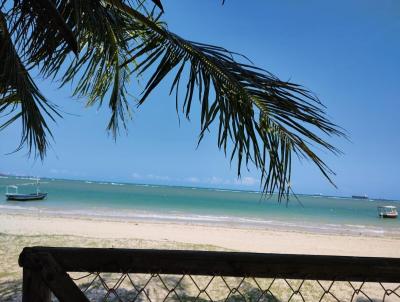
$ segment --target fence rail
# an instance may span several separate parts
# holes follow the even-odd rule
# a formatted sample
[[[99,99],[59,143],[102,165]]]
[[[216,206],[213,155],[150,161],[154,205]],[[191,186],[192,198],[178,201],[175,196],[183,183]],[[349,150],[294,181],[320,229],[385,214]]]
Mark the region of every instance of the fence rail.
[[[117,249],[31,247],[23,249],[18,262],[23,269],[23,301],[50,301],[51,291],[59,301],[89,301],[87,289],[92,288],[105,290],[101,300],[112,301],[124,301],[123,294],[127,297],[127,301],[153,300],[148,292],[154,292],[153,296],[163,300],[171,299],[180,301],[229,300],[281,301],[273,289],[290,300],[298,298],[304,302],[308,296],[312,300],[327,300],[342,301],[338,296],[346,291],[338,287],[337,293],[333,293],[334,284],[341,282],[347,286],[352,300],[356,297],[362,297],[360,301],[378,301],[366,292],[366,284],[373,282],[378,284],[374,293],[381,288],[382,294],[378,300],[387,301],[391,298],[400,299],[400,258],[392,258],[276,254],[173,250]],[[109,286],[104,276],[118,273],[118,278],[114,278],[113,285]],[[128,294],[126,290],[121,294],[124,282],[129,284],[133,293]],[[84,284],[78,282],[88,275],[92,279]],[[218,291],[227,288],[226,298]],[[196,293],[190,295],[183,292],[185,288]],[[315,289],[321,297],[308,293]],[[87,273],[82,277],[73,277],[77,273]],[[281,293],[283,287],[290,292],[285,295]],[[135,279],[135,277],[147,274],[147,278]],[[156,294],[157,290],[165,292],[164,296]],[[314,280],[315,288],[306,283]],[[217,289],[211,290],[210,284],[216,284]],[[230,286],[228,279],[236,280]],[[94,299],[99,301],[99,295]]]

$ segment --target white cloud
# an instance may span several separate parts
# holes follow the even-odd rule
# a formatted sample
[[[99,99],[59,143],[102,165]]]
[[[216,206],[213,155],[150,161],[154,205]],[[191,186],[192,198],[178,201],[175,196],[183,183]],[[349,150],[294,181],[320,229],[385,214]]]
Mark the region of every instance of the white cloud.
[[[54,177],[62,177],[66,176],[73,177],[87,177],[87,175],[85,172],[79,171],[71,171],[67,169],[62,169],[52,168],[48,171],[52,174],[57,175]]]
[[[50,173],[55,174],[68,174],[69,172],[68,170],[64,169],[58,169],[52,168],[51,170],[50,168]]]
[[[254,186],[254,185],[258,184],[258,180],[252,177],[241,177],[243,178],[236,179],[234,183],[238,185],[250,186]]]
[[[142,177],[139,173],[135,173],[135,172],[131,174],[132,178],[137,179],[143,178]]]
[[[172,179],[168,176],[158,175],[152,174],[142,175],[138,173],[134,172],[131,175],[131,177],[135,179],[148,180],[156,180],[167,181]]]
[[[216,176],[207,177],[205,178],[201,178],[196,176],[192,176],[181,178],[173,178],[169,176],[153,174],[152,173],[144,175],[134,172],[130,175],[133,179],[145,181],[147,180],[156,181],[164,181],[181,183],[204,184],[215,186],[228,185],[250,186],[254,186],[259,184],[258,179],[248,176],[237,179],[228,179]]]
[[[213,177],[207,178],[203,182],[214,185],[219,185],[224,184],[226,185],[231,183],[231,181],[230,180],[221,178],[216,176],[211,176]]]
[[[167,181],[165,180],[170,180],[172,179],[168,176],[163,176],[151,174],[147,174],[146,177],[147,179],[156,180],[162,180]]]
[[[189,178],[185,178],[184,181],[194,183],[199,183],[200,181],[200,179],[196,177],[187,177]]]

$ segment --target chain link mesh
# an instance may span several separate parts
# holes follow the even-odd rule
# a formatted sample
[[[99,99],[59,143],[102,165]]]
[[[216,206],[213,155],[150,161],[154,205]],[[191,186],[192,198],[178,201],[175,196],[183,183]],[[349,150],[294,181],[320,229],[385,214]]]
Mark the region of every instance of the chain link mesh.
[[[89,273],[84,274],[70,273],[71,277],[90,301],[145,301],[149,302],[164,301],[227,301],[231,302],[242,301],[269,301],[273,302],[294,301],[395,301],[400,301],[400,285],[379,283],[333,281],[305,280],[273,279],[248,277],[204,276],[180,275],[148,274]]]

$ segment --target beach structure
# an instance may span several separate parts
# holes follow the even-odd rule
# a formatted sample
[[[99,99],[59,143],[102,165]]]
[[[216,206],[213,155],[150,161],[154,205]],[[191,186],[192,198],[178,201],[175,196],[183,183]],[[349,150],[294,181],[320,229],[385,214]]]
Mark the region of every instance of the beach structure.
[[[19,258],[19,264],[23,269],[23,294],[22,301],[40,302],[51,302],[51,293],[60,301],[82,302],[95,301],[146,301],[150,302],[167,301],[267,301],[277,302],[292,301],[398,301],[400,297],[400,258],[335,256],[228,252],[177,250],[131,249],[74,248],[30,247],[23,250]]]

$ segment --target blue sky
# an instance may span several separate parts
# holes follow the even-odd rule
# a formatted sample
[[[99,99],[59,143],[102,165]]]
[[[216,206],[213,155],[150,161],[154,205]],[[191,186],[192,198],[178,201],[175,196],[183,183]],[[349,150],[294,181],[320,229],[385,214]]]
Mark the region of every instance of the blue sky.
[[[332,120],[347,130],[351,141],[335,138],[330,141],[345,153],[339,157],[322,152],[322,157],[337,174],[334,179],[339,189],[331,186],[311,163],[295,161],[293,165],[293,188],[298,193],[320,193],[341,195],[366,194],[376,197],[400,198],[399,171],[400,126],[398,121],[400,77],[400,38],[400,3],[396,1],[242,1],[228,0],[223,7],[217,0],[197,1],[164,0],[165,12],[164,20],[168,22],[170,30],[188,39],[219,45],[247,55],[255,64],[272,72],[284,80],[289,80],[303,85],[315,92],[327,107],[327,112]],[[190,123],[182,118],[180,126],[175,111],[175,98],[168,96],[170,82],[161,86],[141,108],[136,109],[127,134],[122,132],[115,143],[105,130],[109,114],[107,108],[85,108],[83,100],[72,99],[70,86],[57,91],[55,84],[35,78],[46,96],[61,107],[67,113],[52,126],[55,139],[47,156],[43,162],[27,157],[24,151],[5,156],[17,146],[20,129],[17,124],[0,133],[0,172],[45,176],[57,178],[79,178],[101,180],[249,189],[259,189],[258,174],[253,167],[237,181],[235,168],[216,147],[216,137],[214,133],[209,134],[197,150],[196,145],[199,131],[198,108],[194,108]],[[137,96],[143,86],[135,82],[131,86],[131,92]]]

